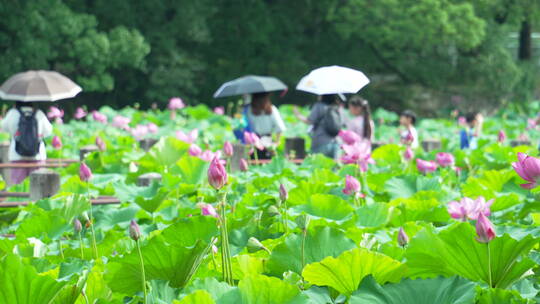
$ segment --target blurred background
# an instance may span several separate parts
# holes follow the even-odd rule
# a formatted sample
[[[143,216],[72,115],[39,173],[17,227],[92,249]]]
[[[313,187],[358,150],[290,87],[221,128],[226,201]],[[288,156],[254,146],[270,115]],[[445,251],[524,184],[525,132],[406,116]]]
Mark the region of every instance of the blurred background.
[[[181,96],[187,104],[223,105],[232,100],[211,98],[213,92],[225,81],[248,74],[273,75],[289,84],[289,92],[284,98],[274,97],[276,103],[308,104],[314,100],[314,96],[294,91],[294,87],[301,77],[316,67],[335,64],[362,70],[373,82],[360,92],[373,106],[394,110],[412,108],[424,116],[433,116],[457,108],[467,111],[472,109],[490,111],[510,103],[518,110],[540,96],[540,1],[536,0],[165,0],[140,1],[111,0],[0,0],[0,83],[16,72],[32,69],[46,69],[57,70],[80,84],[84,90],[76,99],[92,110],[106,104],[116,108],[137,104],[146,109],[154,103],[163,108],[171,96]]]

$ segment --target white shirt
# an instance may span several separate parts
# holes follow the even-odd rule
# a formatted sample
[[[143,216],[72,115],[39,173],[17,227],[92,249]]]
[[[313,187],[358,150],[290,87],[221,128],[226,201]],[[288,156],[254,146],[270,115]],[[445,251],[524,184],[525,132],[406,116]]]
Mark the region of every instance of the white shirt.
[[[1,126],[3,131],[9,133],[11,136],[11,140],[8,157],[9,161],[28,160],[43,160],[47,159],[45,145],[43,141],[41,141],[38,155],[31,157],[25,157],[18,154],[15,150],[15,141],[14,136],[18,129],[20,115],[17,109],[11,108],[2,121]],[[37,121],[38,133],[40,138],[49,137],[52,133],[52,126],[44,113],[40,110],[36,110],[35,117]],[[32,112],[32,107],[23,107],[20,109],[24,112]]]
[[[252,112],[251,106],[248,107],[247,112],[247,118],[252,131],[260,135],[270,135],[276,133],[280,133],[284,132],[286,128],[283,120],[277,108],[272,105],[272,113],[270,114],[254,115]]]

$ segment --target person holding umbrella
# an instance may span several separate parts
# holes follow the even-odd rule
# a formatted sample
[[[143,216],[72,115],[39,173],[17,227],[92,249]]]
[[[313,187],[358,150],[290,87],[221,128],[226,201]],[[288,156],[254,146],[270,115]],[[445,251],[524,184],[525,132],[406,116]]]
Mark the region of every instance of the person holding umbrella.
[[[44,138],[52,135],[52,126],[44,113],[35,106],[34,102],[41,101],[54,101],[73,97],[83,90],[66,77],[54,71],[29,71],[14,75],[5,82],[0,88],[0,98],[8,100],[16,100],[15,107],[10,109],[1,123],[2,129],[11,135],[11,139],[8,156],[9,162],[43,162],[47,159]],[[36,168],[16,168],[11,171],[10,183],[19,184]]]

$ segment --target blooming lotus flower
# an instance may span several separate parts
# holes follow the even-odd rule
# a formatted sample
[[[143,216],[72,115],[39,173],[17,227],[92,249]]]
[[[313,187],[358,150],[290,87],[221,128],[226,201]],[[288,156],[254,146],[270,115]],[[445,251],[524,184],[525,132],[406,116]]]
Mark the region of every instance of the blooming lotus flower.
[[[224,155],[227,157],[232,157],[234,153],[234,150],[232,144],[228,141],[227,140],[224,144],[223,149]]]
[[[498,142],[500,143],[504,143],[506,139],[506,132],[505,134],[504,130],[500,130],[498,134]]]
[[[493,225],[486,216],[482,213],[481,213],[477,221],[476,226],[477,237],[476,240],[481,243],[488,243],[495,238],[496,235],[495,230]]]
[[[354,145],[342,145],[342,149],[344,150],[344,154],[340,160],[345,164],[357,164],[363,172],[366,172],[369,164],[374,164],[375,162],[371,157],[371,149],[368,142],[364,141],[360,141],[355,143]]]
[[[159,128],[158,127],[157,125],[153,123],[149,123],[148,125],[147,123],[147,128],[149,132],[153,134],[157,133]]]
[[[189,155],[194,156],[192,157],[197,157],[201,155],[202,151],[202,150],[199,146],[195,144],[191,144],[189,150]]]
[[[145,125],[138,125],[133,129],[131,131],[132,136],[139,140],[143,139],[148,133],[149,131],[147,126]]]
[[[101,151],[105,151],[106,149],[106,144],[100,136],[97,136],[95,140],[95,143],[99,150]]]
[[[107,116],[104,115],[97,111],[93,111],[92,114],[93,119],[98,122],[103,123],[107,123]]]
[[[88,113],[81,107],[78,107],[76,110],[75,115],[74,113],[74,118],[79,120],[80,119],[84,118]]]
[[[52,145],[54,149],[61,149],[62,147],[62,142],[60,138],[61,137],[55,136],[54,136],[52,140]]]
[[[242,159],[244,158],[240,159],[239,163],[239,167],[240,171],[244,172],[248,171],[249,167],[249,166],[248,162],[244,159]]]
[[[53,106],[49,108],[49,111],[47,115],[49,119],[62,118],[64,115],[64,111],[59,109],[59,108]]]
[[[250,145],[258,149],[259,150],[263,150],[264,148],[258,135],[254,133],[246,131],[244,133],[244,139],[247,145]]]
[[[345,186],[343,190],[342,190],[344,194],[351,195],[355,195],[360,192],[361,188],[361,186],[359,182],[355,177],[348,175],[347,175],[345,179]]]
[[[215,114],[220,115],[224,115],[225,111],[223,106],[218,106],[220,107],[215,107],[213,111]]]
[[[73,222],[73,227],[75,232],[78,233],[82,230],[82,224],[79,219],[75,218]]]
[[[80,180],[86,182],[90,180],[92,177],[92,173],[90,168],[83,162],[80,164],[79,173]]]
[[[523,153],[517,153],[518,161],[513,163],[512,166],[518,175],[523,179],[530,183],[522,184],[520,186],[525,189],[531,189],[535,188],[539,185],[540,177],[540,159],[535,157],[529,156]]]
[[[454,157],[452,154],[444,152],[439,152],[441,153],[437,153],[436,158],[438,164],[442,167],[449,167],[454,165],[455,161]]]
[[[282,184],[280,184],[279,190],[279,194],[280,198],[282,201],[286,201],[288,198],[288,192],[284,185]]]
[[[176,137],[177,139],[187,143],[193,143],[197,140],[199,132],[198,133],[198,129],[194,129],[187,133],[187,134],[182,131],[177,131],[176,133]]]
[[[174,97],[169,100],[168,107],[169,110],[174,110],[181,109],[185,107],[185,105],[182,99],[178,97]]]
[[[131,238],[135,241],[139,240],[141,236],[140,228],[138,224],[137,224],[135,220],[131,220],[129,228],[129,234]]]
[[[431,161],[427,161],[420,159],[416,159],[417,167],[417,168],[420,172],[424,174],[433,172],[437,170],[437,165],[435,162]]]
[[[210,184],[214,189],[218,190],[220,189],[227,184],[228,180],[228,176],[225,168],[222,163],[217,156],[212,161],[208,170],[208,180]]]
[[[361,141],[362,139],[358,134],[352,131],[346,130],[340,130],[338,134],[338,136],[342,139],[345,144],[349,145],[353,145],[357,142]]]
[[[209,162],[213,160],[215,156],[215,153],[209,150],[204,150],[198,157],[204,161]]]
[[[403,155],[404,159],[407,161],[409,161],[413,159],[414,158],[414,154],[413,150],[409,147],[407,147]]]
[[[477,220],[480,214],[484,214],[486,216],[490,216],[490,207],[494,200],[486,201],[484,197],[480,196],[476,200],[466,197],[463,198],[459,201],[453,201],[449,203],[447,209],[451,217],[458,220],[465,221],[468,219],[473,220]]]
[[[207,216],[218,218],[218,215],[216,210],[211,204],[203,203],[199,203],[198,206],[201,210],[202,215]]]
[[[118,115],[113,118],[113,120],[112,125],[117,128],[125,130],[129,130],[129,124],[131,121],[131,119],[130,118],[119,115]]]
[[[408,235],[407,235],[402,227],[400,227],[398,234],[398,239],[397,237],[398,243],[401,247],[403,247],[408,244],[409,240],[409,239]]]

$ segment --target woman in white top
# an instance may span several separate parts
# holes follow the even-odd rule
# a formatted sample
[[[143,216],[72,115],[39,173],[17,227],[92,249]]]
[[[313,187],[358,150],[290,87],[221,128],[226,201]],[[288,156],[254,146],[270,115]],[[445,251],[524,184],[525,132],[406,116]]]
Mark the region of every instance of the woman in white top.
[[[277,145],[279,142],[281,134],[285,131],[286,127],[278,109],[272,103],[270,97],[270,93],[265,92],[259,93],[252,94],[252,99],[250,104],[247,109],[246,114],[249,126],[252,132],[256,133],[261,139],[266,146],[270,146]],[[271,152],[267,149],[258,152],[259,159],[267,159],[271,157]]]
[[[2,131],[9,133],[11,136],[8,158],[9,162],[36,162],[45,161],[47,157],[43,138],[50,136],[52,133],[52,126],[44,113],[40,110],[35,108],[33,103],[17,102],[14,108],[10,109],[7,113],[1,124]],[[15,136],[19,128],[19,120],[21,116],[20,111],[29,115],[34,111],[37,124],[37,130],[40,142],[38,153],[33,156],[23,156],[16,152]],[[33,170],[31,169],[11,169],[11,183],[18,184],[22,182]]]
[[[405,110],[400,116],[400,125],[405,128],[400,132],[400,142],[405,145],[410,147],[413,149],[418,148],[419,144],[418,134],[416,129],[414,125],[415,125],[416,121],[416,114],[409,110]]]

